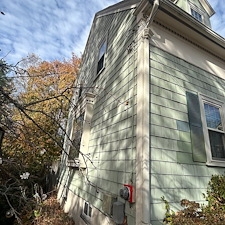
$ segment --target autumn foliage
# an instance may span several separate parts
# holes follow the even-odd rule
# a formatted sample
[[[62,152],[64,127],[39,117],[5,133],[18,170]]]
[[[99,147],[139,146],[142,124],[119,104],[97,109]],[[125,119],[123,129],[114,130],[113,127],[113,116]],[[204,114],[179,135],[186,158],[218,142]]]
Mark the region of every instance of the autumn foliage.
[[[164,224],[175,225],[214,225],[212,224],[219,225],[225,225],[225,174],[222,175],[213,175],[210,180],[208,186],[206,194],[203,194],[207,204],[200,204],[194,201],[190,201],[186,199],[181,200],[180,204],[184,208],[179,211],[175,213],[175,212],[171,210],[168,202],[162,197],[163,202],[164,200],[166,212],[164,220]]]
[[[44,200],[43,196],[48,196],[49,187],[52,185],[51,178],[55,179],[55,175],[51,169],[52,163],[59,158],[63,149],[63,141],[66,134],[65,129],[69,105],[71,104],[70,100],[76,87],[74,85],[79,70],[80,60],[77,56],[73,55],[71,59],[62,61],[57,60],[50,62],[43,61],[33,54],[22,60],[20,64],[13,66],[7,65],[4,61],[0,61],[0,125],[5,131],[2,149],[2,165],[0,162],[0,223],[3,224],[11,219],[16,219],[17,224],[32,224],[35,219],[37,219],[37,215],[41,215]],[[22,68],[18,66],[22,64]],[[8,72],[10,78],[8,80]]]
[[[52,62],[41,61],[33,65],[27,58],[25,64],[30,66],[26,69],[26,73],[22,73],[17,80],[17,95],[18,101],[22,108],[14,108],[12,117],[13,125],[12,123],[13,129],[7,133],[4,143],[5,155],[8,157],[20,160],[21,163],[36,172],[40,172],[41,167],[50,165],[60,154],[64,136],[64,130],[71,96],[74,90],[74,83],[79,69],[80,59],[73,54],[72,59],[61,62],[57,60]]]

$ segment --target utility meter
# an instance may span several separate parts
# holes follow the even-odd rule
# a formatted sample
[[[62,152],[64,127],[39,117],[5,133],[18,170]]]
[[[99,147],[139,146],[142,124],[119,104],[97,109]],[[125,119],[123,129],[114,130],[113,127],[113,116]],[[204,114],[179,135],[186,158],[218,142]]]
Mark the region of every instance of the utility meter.
[[[130,202],[131,203],[135,202],[134,201],[134,189],[132,185],[123,185],[125,186],[121,189],[120,190],[120,197]]]

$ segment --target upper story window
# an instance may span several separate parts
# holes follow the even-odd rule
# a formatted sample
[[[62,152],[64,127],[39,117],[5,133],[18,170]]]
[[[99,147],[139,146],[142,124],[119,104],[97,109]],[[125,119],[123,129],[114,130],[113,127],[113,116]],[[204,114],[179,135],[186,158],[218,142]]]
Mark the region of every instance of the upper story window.
[[[105,40],[101,46],[100,45],[99,54],[98,61],[97,70],[97,74],[104,68],[105,60],[106,48],[107,44]]]
[[[194,18],[201,22],[203,22],[202,15],[198,12],[195,10],[191,8],[191,13]]]

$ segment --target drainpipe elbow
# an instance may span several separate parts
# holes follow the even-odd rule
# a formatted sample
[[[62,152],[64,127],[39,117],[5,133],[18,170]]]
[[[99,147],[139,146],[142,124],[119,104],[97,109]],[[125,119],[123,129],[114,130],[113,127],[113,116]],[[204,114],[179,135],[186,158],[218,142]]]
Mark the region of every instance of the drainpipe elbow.
[[[149,0],[150,3],[153,4],[153,7],[149,17],[147,21],[147,27],[149,28],[152,23],[157,12],[160,4],[160,0]]]

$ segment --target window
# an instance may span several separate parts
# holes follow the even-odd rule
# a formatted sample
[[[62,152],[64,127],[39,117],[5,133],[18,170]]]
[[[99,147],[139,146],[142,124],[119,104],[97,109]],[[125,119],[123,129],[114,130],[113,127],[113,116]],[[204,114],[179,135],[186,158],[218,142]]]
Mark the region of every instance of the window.
[[[83,210],[81,214],[82,215],[80,215],[83,220],[87,223],[90,224],[91,222],[92,209],[91,205],[87,202],[86,203],[85,201]]]
[[[97,67],[97,75],[104,67],[105,60],[106,48],[106,41],[104,41],[104,42],[101,46],[99,50],[98,64]]]
[[[198,12],[191,8],[191,15],[196,19],[201,22],[202,22],[202,15]]]
[[[204,108],[206,123],[207,126],[209,139],[212,157],[212,159],[220,159],[225,160],[224,137],[224,130],[221,118],[222,108],[221,106],[214,105],[210,104],[212,103],[204,102]]]
[[[205,96],[201,96],[202,100],[202,107],[203,120],[204,132],[206,149],[207,157],[208,164],[216,166],[216,164],[219,166],[225,166],[225,133],[224,112],[224,105],[223,103]]]
[[[72,160],[79,157],[79,153],[81,141],[83,130],[84,113],[74,120],[73,128],[71,141],[72,141],[70,148],[68,159],[71,160]]]
[[[81,97],[79,98],[77,102],[73,112],[71,116],[72,116],[74,117],[73,122],[73,126],[72,130],[70,134],[70,138],[68,150],[68,155],[67,166],[69,167],[80,168],[78,167],[86,168],[85,157],[85,156],[88,152],[88,148],[91,126],[91,121],[93,113],[93,107],[95,95],[91,93],[86,93]]]

